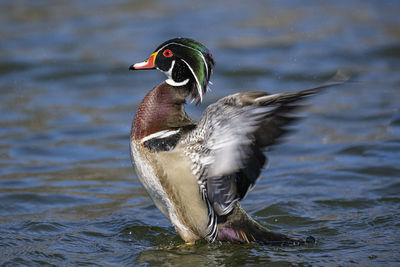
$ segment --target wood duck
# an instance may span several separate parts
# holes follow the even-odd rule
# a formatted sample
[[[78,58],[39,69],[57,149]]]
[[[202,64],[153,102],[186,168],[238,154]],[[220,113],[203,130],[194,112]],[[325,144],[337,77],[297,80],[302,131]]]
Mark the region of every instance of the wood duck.
[[[292,245],[314,242],[314,238],[309,237],[305,240],[296,239],[268,230],[249,216],[241,207],[239,203],[254,186],[267,159],[263,152],[266,147],[274,144],[286,131],[285,126],[295,119],[290,114],[299,107],[299,101],[318,92],[322,89],[340,83],[335,82],[318,87],[293,93],[268,94],[264,92],[251,92],[237,93],[223,98],[208,107],[198,122],[193,121],[185,112],[184,107],[188,96],[197,103],[201,102],[208,87],[215,62],[209,50],[199,42],[186,38],[176,38],[167,41],[157,47],[146,61],[129,66],[130,70],[158,69],[166,75],[167,79],[155,87],[145,96],[138,109],[133,121],[130,138],[130,146],[132,161],[139,179],[156,206],[171,222],[183,240],[190,244],[202,238],[210,242],[219,241],[238,243],[260,242],[265,244]]]

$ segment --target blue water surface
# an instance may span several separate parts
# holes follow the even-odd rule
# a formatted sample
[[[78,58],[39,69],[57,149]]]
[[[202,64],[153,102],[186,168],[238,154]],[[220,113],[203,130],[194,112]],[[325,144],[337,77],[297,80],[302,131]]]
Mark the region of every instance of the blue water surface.
[[[172,0],[122,1],[0,1],[0,140],[0,265],[9,266],[27,265],[108,266],[143,265],[238,266],[242,265],[391,266],[400,265],[400,90],[400,3],[396,1],[228,1],[182,1]],[[260,222],[275,231],[302,238],[311,235],[318,239],[315,245],[295,247],[271,247],[254,244],[244,245],[198,243],[193,247],[175,248],[183,242],[169,222],[155,207],[140,185],[130,163],[129,146],[130,124],[140,101],[149,90],[165,78],[157,71],[130,73],[127,66],[147,58],[161,42],[179,36],[191,37],[205,44],[212,52],[217,63],[212,79],[213,85],[200,106],[188,105],[186,109],[197,120],[207,105],[226,95],[243,91],[267,91],[273,93],[305,89],[325,82],[339,70],[352,76],[348,84],[330,89],[308,101],[309,107],[300,112],[304,119],[292,127],[294,132],[284,138],[282,143],[268,151],[269,165],[262,173],[259,183],[242,203],[243,207]]]

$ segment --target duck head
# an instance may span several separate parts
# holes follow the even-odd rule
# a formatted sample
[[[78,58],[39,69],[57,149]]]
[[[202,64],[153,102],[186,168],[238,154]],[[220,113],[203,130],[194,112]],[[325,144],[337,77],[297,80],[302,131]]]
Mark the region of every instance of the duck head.
[[[130,66],[129,70],[157,69],[164,73],[167,77],[166,81],[169,85],[177,87],[180,86],[186,86],[188,89],[192,99],[196,100],[196,104],[202,101],[202,97],[206,93],[210,78],[215,62],[210,52],[205,46],[198,42],[187,38],[175,38],[165,42],[156,48],[147,60]]]

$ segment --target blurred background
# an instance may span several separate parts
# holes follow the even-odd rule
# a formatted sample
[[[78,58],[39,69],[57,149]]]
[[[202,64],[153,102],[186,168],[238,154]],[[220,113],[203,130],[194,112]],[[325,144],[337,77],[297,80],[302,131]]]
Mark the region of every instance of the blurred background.
[[[275,265],[398,265],[400,260],[400,166],[400,2],[396,1],[221,1],[148,0],[144,1],[29,1],[0,1],[0,265],[95,265],[110,266],[133,265]],[[129,65],[146,59],[160,43],[178,36],[195,38],[210,49],[217,63],[212,79],[213,85],[201,106],[187,105],[187,112],[197,120],[207,105],[226,95],[241,91],[267,91],[273,93],[304,89],[326,82],[339,69],[352,76],[352,81],[342,86],[332,88],[308,101],[310,106],[301,113],[305,118],[292,128],[297,130],[269,152],[269,168],[264,170],[258,185],[241,205],[259,221],[273,230],[302,238],[313,234],[318,243],[311,246],[277,248],[257,245],[206,244],[202,242],[191,248],[163,250],[183,243],[168,221],[154,206],[140,185],[130,164],[129,143],[130,125],[138,105],[147,92],[165,78],[158,71],[128,72]]]

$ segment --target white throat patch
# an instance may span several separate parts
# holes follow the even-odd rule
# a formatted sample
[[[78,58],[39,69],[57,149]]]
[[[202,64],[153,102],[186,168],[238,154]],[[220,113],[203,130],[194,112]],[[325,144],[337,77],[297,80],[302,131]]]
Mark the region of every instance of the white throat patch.
[[[189,78],[181,82],[176,82],[173,80],[169,78],[170,79],[165,80],[166,83],[172,86],[176,86],[175,87],[186,85],[189,81]]]
[[[175,60],[173,60],[170,69],[167,71],[163,73],[169,78],[165,80],[166,83],[172,86],[176,86],[175,87],[186,85],[189,81],[189,78],[184,80],[185,81],[177,82],[172,79],[172,72],[175,64]]]

